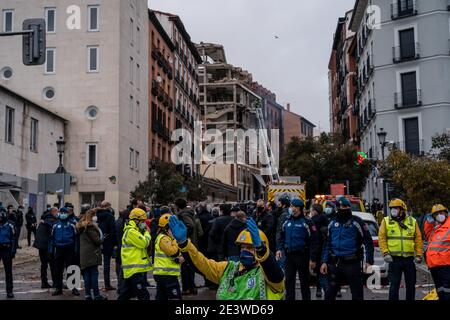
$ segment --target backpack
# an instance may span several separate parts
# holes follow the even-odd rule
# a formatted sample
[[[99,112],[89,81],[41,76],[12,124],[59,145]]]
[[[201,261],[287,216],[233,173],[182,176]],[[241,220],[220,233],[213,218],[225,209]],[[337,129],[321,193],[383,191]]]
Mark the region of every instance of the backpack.
[[[57,247],[64,247],[69,246],[75,244],[75,227],[68,221],[65,222],[59,221],[54,225],[53,229],[53,233],[54,245]]]
[[[0,246],[3,247],[7,247],[11,246],[12,240],[12,228],[10,224],[8,223],[6,223],[1,226],[0,227]]]

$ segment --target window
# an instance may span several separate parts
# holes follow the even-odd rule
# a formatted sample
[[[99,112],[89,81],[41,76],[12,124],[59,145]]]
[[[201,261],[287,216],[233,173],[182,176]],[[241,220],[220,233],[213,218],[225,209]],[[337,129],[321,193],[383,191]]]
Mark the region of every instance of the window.
[[[88,6],[88,31],[92,32],[95,31],[99,31],[99,6]]]
[[[416,78],[416,72],[414,71],[415,72],[410,72],[401,74],[402,97],[402,106],[406,107],[411,106],[416,106],[418,103],[418,94]]]
[[[101,203],[105,198],[105,193],[103,192],[99,192],[101,193],[80,193],[81,198],[81,202],[80,205],[87,204],[91,205],[93,207],[99,207]]]
[[[417,117],[414,118],[404,119],[404,124],[405,146],[405,152],[416,156],[420,155],[420,151],[419,128],[419,122]]]
[[[133,169],[134,161],[134,150],[135,149],[131,148],[128,150],[130,151],[129,158],[129,165],[131,169]]]
[[[6,107],[5,127],[5,142],[7,143],[14,144],[14,114],[15,110],[9,107]]]
[[[96,170],[97,168],[97,144],[95,143],[89,143],[87,144],[87,148],[86,155],[87,153],[86,162],[86,166],[87,170]]]
[[[46,49],[46,53],[45,72],[43,73],[48,74],[55,74],[56,71],[55,68],[56,48],[48,48]]]
[[[134,21],[131,17],[130,19],[130,45],[133,46],[134,46]]]
[[[130,105],[129,116],[129,120],[132,124],[133,123],[134,113],[134,100],[133,96],[130,96]]]
[[[136,103],[136,124],[138,128],[140,125],[140,103],[138,100]]]
[[[13,10],[3,10],[3,32],[12,32],[13,30]]]
[[[46,8],[45,11],[45,15],[46,23],[47,33],[55,33],[56,31],[56,9],[54,8]]]
[[[140,76],[140,66],[138,63],[136,66],[137,70],[136,68],[136,85],[138,90],[140,90],[140,81],[141,83],[140,79],[141,81]]]
[[[93,72],[98,72],[99,70],[99,61],[98,46],[88,46],[88,72],[92,73]]]
[[[30,139],[30,150],[37,153],[38,149],[38,120],[31,118],[31,122]]]
[[[132,57],[130,57],[129,74],[130,72],[130,83],[133,84],[134,76],[133,72],[134,66],[134,58]]]
[[[408,29],[400,31],[399,30],[400,50],[400,56],[401,60],[405,60],[415,58],[416,54],[415,38],[414,33],[414,28],[410,28],[412,29]]]
[[[135,167],[136,171],[139,171],[139,157],[140,155],[138,151],[136,151],[135,154]]]

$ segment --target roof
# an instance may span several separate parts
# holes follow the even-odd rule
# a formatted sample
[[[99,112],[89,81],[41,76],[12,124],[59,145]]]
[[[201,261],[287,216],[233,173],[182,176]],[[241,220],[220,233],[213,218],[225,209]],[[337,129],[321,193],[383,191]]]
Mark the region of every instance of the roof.
[[[349,27],[353,32],[357,32],[360,23],[365,14],[365,10],[368,4],[368,0],[356,0],[355,5],[353,11],[354,12],[350,21]]]
[[[306,123],[314,128],[316,127],[314,124],[305,118],[303,117],[301,117],[301,121]]]
[[[342,30],[343,26],[345,26],[346,18],[344,17],[340,17],[338,20],[337,26],[336,29],[334,36],[333,45],[333,50],[336,50],[339,42],[341,40]]]
[[[0,84],[0,91],[4,92],[14,97],[15,98],[20,100],[38,109],[43,112],[48,114],[65,122],[69,121],[56,113],[49,110],[26,98],[23,96]]]
[[[191,52],[196,60],[197,63],[201,65],[202,61],[200,54],[199,54],[195,45],[191,40],[190,36],[186,30],[184,25],[180,17],[177,15],[165,12],[154,10],[152,11],[155,13],[160,13],[160,14],[168,16],[170,21],[174,22],[179,31],[188,45]]]
[[[157,18],[154,10],[149,9],[148,11],[149,13],[149,18],[152,23],[155,27],[156,29],[164,40],[169,48],[173,51],[175,50],[175,46]]]

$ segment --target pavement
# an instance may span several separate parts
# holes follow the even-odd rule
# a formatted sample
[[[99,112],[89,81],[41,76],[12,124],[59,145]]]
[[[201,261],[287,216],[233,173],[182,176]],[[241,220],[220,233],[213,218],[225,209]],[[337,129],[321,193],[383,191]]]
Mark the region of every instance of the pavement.
[[[26,240],[20,242],[23,249],[19,249],[13,263],[14,291],[15,296],[14,300],[84,300],[84,292],[81,287],[80,296],[73,296],[70,290],[64,290],[64,295],[55,297],[51,296],[51,290],[47,289],[41,289],[40,272],[40,264],[37,249],[27,246]],[[425,265],[419,265],[417,271],[416,300],[422,300],[434,287],[431,277]],[[389,288],[388,286],[384,286],[375,290],[371,290],[365,287],[364,294],[366,300],[387,300]],[[216,292],[205,287],[200,287],[196,296],[182,296],[186,300],[215,300],[215,296]],[[3,264],[0,267],[0,300],[6,300],[5,286]],[[150,293],[151,299],[155,299],[156,291],[156,283],[149,272]],[[342,286],[342,297],[337,300],[350,300],[351,296],[350,289],[346,286]],[[107,296],[109,300],[116,300],[117,296],[116,291],[102,291],[102,295]],[[112,285],[117,288],[117,280],[115,277],[115,265],[113,260],[111,266]],[[101,290],[103,287],[103,268],[99,267],[99,283]],[[204,282],[202,277],[197,274],[196,279],[197,286],[203,285]],[[316,288],[311,287],[312,300],[322,300],[316,298]],[[301,300],[300,285],[297,279],[297,299]],[[400,298],[403,299],[405,295],[405,290],[403,282],[400,291]]]

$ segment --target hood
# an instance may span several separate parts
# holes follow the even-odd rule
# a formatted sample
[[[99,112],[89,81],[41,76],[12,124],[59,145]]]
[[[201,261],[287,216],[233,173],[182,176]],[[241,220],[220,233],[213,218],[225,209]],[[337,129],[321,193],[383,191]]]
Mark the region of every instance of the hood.
[[[237,219],[233,219],[229,224],[229,227],[233,229],[241,229],[246,226],[246,223],[243,222]]]

